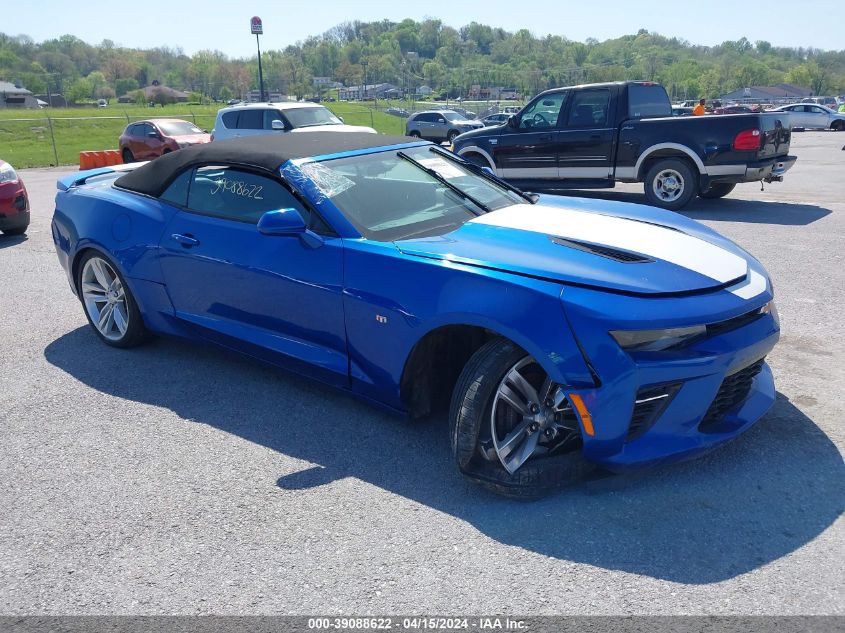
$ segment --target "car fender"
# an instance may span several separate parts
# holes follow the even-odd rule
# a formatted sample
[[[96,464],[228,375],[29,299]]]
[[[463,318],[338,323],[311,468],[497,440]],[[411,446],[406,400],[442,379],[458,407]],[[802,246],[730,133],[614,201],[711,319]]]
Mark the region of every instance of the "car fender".
[[[693,150],[686,146],[678,143],[665,142],[656,144],[649,147],[641,153],[635,165],[633,172],[639,177],[643,163],[654,153],[661,150],[675,150],[684,154],[691,159],[698,169],[699,174],[707,174],[707,169],[701,159]]]
[[[470,145],[461,149],[457,152],[460,157],[470,153],[477,153],[485,158],[490,168],[495,172],[496,168],[495,161],[489,152],[477,145]]]

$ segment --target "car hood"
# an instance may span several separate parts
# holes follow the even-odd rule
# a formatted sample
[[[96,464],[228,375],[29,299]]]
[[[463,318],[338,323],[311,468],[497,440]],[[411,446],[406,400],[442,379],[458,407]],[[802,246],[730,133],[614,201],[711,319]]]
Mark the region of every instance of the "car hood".
[[[397,241],[396,246],[405,254],[437,259],[583,286],[630,294],[653,295],[703,292],[733,285],[745,279],[754,260],[736,245],[704,226],[680,216],[640,205],[596,200],[562,199],[556,202],[552,196],[543,196],[538,204],[518,204],[494,211],[469,221],[451,233],[441,236]],[[758,273],[752,277],[757,291],[765,290],[765,278]]]
[[[378,133],[373,128],[364,126],[358,126],[342,124],[328,124],[326,125],[318,125],[299,128],[295,128],[290,132],[297,133],[304,133],[317,131],[322,132],[330,131],[331,132],[359,132]]]
[[[206,143],[210,142],[211,135],[206,133],[200,134],[195,134],[172,136],[172,138],[179,143],[183,143],[196,144]]]

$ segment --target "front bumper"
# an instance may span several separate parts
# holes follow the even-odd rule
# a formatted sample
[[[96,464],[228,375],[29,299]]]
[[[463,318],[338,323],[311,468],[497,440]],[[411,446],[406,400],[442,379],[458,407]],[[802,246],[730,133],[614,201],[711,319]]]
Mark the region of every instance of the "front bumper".
[[[624,352],[607,333],[607,324],[597,323],[595,317],[566,301],[567,315],[585,353],[601,382],[601,386],[569,392],[579,394],[591,418],[593,436],[583,432],[585,458],[616,472],[693,458],[735,438],[759,420],[775,402],[775,388],[771,371],[764,359],[779,339],[779,327],[772,314],[762,314],[741,326],[709,337],[680,350],[659,352]],[[649,308],[635,308],[633,303],[655,300],[626,297],[618,301],[631,313],[649,314]],[[742,311],[753,311],[772,297],[768,291],[738,309]],[[689,297],[668,301],[707,306],[707,297]],[[571,300],[577,293],[566,290]]]
[[[6,214],[7,212],[0,212],[0,231],[8,230],[21,229],[27,227],[30,223],[30,211],[15,211],[14,213]]]

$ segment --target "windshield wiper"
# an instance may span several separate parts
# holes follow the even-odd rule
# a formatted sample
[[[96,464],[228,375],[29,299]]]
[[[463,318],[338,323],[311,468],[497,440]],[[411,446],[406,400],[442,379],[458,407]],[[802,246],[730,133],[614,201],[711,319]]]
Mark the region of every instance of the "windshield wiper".
[[[409,162],[435,179],[461,198],[468,200],[480,209],[485,213],[489,213],[491,209],[486,205],[451,183],[437,171],[424,165],[404,152],[398,150],[397,155],[398,157]]]
[[[429,147],[430,151],[449,160],[498,185],[518,195],[533,204],[537,202],[539,198],[538,194],[526,193],[495,175],[487,172],[480,166],[455,156],[436,147]]]

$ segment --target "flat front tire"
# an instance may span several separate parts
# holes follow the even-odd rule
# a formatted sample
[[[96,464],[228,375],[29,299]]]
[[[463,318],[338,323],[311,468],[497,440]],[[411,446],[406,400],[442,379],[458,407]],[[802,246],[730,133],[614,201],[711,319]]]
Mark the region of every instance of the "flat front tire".
[[[121,348],[128,348],[136,346],[144,342],[148,334],[136,302],[129,288],[115,266],[102,253],[90,251],[82,257],[77,270],[77,288],[87,319],[99,338],[108,345]]]
[[[558,388],[534,359],[515,344],[503,338],[496,338],[483,345],[468,361],[459,378],[452,397],[449,417],[452,454],[462,474],[470,480],[496,493],[512,497],[535,498],[579,480],[594,467],[581,456],[582,439],[580,427],[574,413]]]
[[[650,205],[670,210],[679,210],[688,204],[698,191],[698,183],[687,163],[683,160],[670,158],[656,161],[648,171],[644,183],[644,193]]]

